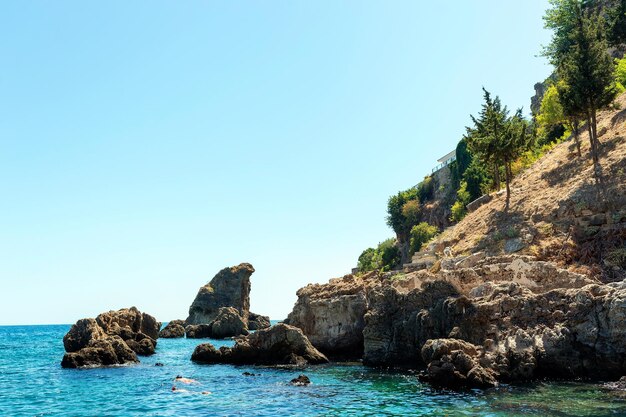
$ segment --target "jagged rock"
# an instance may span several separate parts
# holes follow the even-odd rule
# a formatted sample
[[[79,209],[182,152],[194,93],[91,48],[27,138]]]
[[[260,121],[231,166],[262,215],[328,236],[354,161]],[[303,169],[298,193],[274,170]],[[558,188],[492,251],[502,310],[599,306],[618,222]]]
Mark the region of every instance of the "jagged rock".
[[[247,322],[248,318],[250,302],[249,297],[251,286],[250,277],[255,271],[251,264],[245,263],[240,264],[240,265],[222,269],[209,283],[201,287],[189,310],[189,316],[186,320],[186,324],[207,324],[212,322],[216,317],[218,312],[221,307],[234,307],[238,311],[240,316]]]
[[[79,319],[70,329],[63,339],[64,347],[67,352],[76,352],[88,346],[90,341],[94,340],[103,339],[106,335],[104,331],[97,323],[95,319],[91,318]]]
[[[150,355],[155,353],[156,339],[161,324],[154,317],[139,311],[134,306],[129,309],[124,309],[102,313],[95,319],[90,318],[78,320],[70,329],[63,339],[66,353],[62,361],[62,367],[102,366],[138,362],[136,355]]]
[[[264,329],[270,327],[270,317],[261,315],[250,312],[248,319],[248,330],[257,330]]]
[[[232,307],[223,307],[219,309],[216,319],[211,324],[211,337],[219,339],[219,338],[223,338],[235,336],[247,335],[248,333],[247,325],[243,320],[236,309]]]
[[[192,354],[192,361],[211,364],[219,363],[263,365],[293,365],[325,363],[329,360],[312,345],[300,329],[284,324],[278,324],[267,329],[263,329],[238,340],[232,348],[222,347],[218,350],[209,343],[198,345]]]
[[[311,384],[310,378],[307,376],[302,374],[295,378],[290,381],[291,386],[292,385],[297,386],[306,386]]]
[[[171,320],[159,333],[159,338],[181,338],[185,336],[185,329],[183,320]]]
[[[64,368],[68,368],[91,367],[116,365],[128,363],[138,363],[137,356],[119,336],[107,336],[105,335],[100,338],[90,340],[87,345],[76,351],[68,352],[64,356],[60,365]]]
[[[137,339],[136,334],[142,334],[149,337],[154,340],[158,339],[158,335],[161,324],[152,316],[146,313],[142,313],[135,307],[121,309],[116,311],[111,311],[101,314],[96,317],[99,326],[109,335],[119,335],[123,340],[132,339]]]
[[[360,277],[349,275],[339,278],[330,280],[327,284],[311,284],[297,291],[298,300],[286,321],[287,324],[300,328],[316,348],[328,355],[360,358],[363,351],[363,330],[365,326],[364,316],[368,308],[368,299],[367,294],[370,287],[380,284],[380,276],[376,273],[370,273]]]
[[[426,373],[419,378],[434,385],[449,388],[489,388],[497,385],[496,373],[493,369],[484,367],[479,363],[480,348],[464,341],[455,339],[431,339],[426,342],[421,351],[422,360],[428,364]]]
[[[186,338],[210,338],[212,334],[211,331],[211,324],[200,324],[198,325],[189,325],[185,327]]]

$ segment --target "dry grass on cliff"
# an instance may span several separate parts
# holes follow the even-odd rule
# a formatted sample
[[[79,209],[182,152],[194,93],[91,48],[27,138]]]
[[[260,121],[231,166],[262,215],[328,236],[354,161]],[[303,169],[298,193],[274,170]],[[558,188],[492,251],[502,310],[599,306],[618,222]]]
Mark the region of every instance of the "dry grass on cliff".
[[[623,248],[626,231],[626,155],[626,94],[622,94],[617,101],[619,110],[608,110],[601,113],[598,119],[598,131],[601,135],[601,161],[605,182],[603,192],[595,185],[587,135],[584,131],[580,136],[582,144],[582,158],[577,156],[573,140],[569,140],[556,146],[529,168],[516,177],[512,183],[511,209],[509,213],[504,213],[505,195],[500,195],[468,215],[455,226],[445,231],[438,240],[442,245],[451,246],[455,254],[470,254],[481,250],[493,255],[502,254],[506,242],[519,241],[524,247],[520,252],[567,265],[572,269],[587,270],[602,267],[606,270],[606,259]]]

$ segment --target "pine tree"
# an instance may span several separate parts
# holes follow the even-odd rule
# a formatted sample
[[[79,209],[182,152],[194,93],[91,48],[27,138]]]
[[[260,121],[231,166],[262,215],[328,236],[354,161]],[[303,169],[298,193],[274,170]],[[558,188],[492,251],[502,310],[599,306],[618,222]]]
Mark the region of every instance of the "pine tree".
[[[597,111],[612,103],[617,93],[615,86],[613,62],[608,52],[605,29],[606,24],[598,8],[589,6],[592,2],[577,0],[551,0],[552,8],[546,12],[546,26],[554,31],[552,42],[544,51],[556,67],[558,76],[568,87],[564,92],[573,115],[579,111],[586,117],[596,180],[601,181],[601,168],[599,160],[599,142],[597,132]]]

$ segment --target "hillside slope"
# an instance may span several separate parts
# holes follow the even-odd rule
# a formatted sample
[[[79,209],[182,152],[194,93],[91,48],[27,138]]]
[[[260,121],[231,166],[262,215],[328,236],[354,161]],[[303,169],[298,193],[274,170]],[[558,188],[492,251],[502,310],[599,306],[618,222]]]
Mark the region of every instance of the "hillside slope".
[[[450,247],[455,255],[465,255],[481,251],[489,255],[497,255],[507,252],[517,252],[535,256],[540,259],[553,261],[581,272],[602,272],[602,280],[623,279],[626,260],[626,93],[617,98],[618,110],[608,110],[601,113],[598,119],[598,128],[601,144],[601,160],[604,178],[602,188],[595,185],[587,135],[586,131],[580,133],[583,157],[577,156],[573,139],[566,141],[556,146],[533,165],[515,178],[512,184],[511,208],[509,213],[504,213],[505,198],[502,192],[493,194],[493,199],[469,214],[455,226],[448,229],[437,239],[437,250],[441,253],[445,247]]]

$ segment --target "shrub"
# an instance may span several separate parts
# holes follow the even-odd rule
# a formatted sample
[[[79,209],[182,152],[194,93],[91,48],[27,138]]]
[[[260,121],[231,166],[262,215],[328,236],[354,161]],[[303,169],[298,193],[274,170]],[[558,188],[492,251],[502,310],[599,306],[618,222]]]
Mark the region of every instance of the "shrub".
[[[417,189],[417,194],[420,202],[423,203],[427,201],[432,199],[434,195],[434,184],[432,176],[426,176],[422,182],[418,184]]]
[[[391,238],[380,243],[376,249],[372,248],[368,248],[362,252],[358,259],[358,268],[360,272],[364,272],[376,270],[388,271],[395,267],[399,263],[401,258],[399,249],[397,248],[395,239]]]
[[[410,251],[414,253],[420,250],[423,244],[427,242],[437,235],[438,231],[438,228],[429,224],[425,222],[422,222],[412,228],[410,234]]]
[[[408,229],[419,222],[421,215],[421,206],[418,200],[409,200],[403,205],[402,210],[402,214],[404,217]]]
[[[410,230],[410,226],[407,227],[407,223],[402,211],[405,204],[409,201],[418,199],[418,193],[417,188],[413,187],[407,190],[398,192],[397,194],[390,197],[388,201],[387,213],[388,213],[386,220],[388,226],[390,226],[401,240]]]

